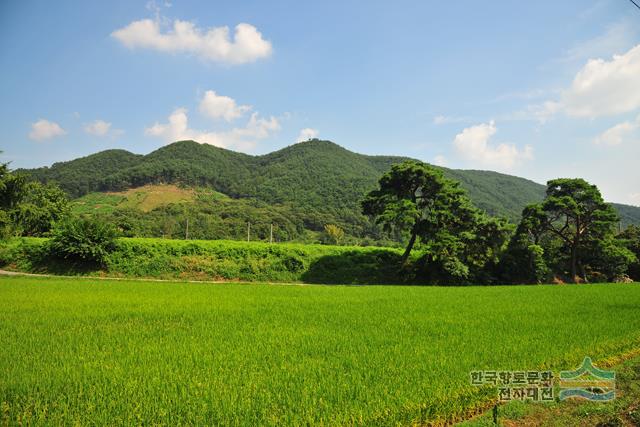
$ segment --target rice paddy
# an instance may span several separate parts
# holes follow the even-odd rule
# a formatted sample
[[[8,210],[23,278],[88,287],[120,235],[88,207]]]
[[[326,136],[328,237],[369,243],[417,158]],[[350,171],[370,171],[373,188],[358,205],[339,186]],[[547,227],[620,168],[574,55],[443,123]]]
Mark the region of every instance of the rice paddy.
[[[596,361],[640,346],[640,285],[614,285],[469,287],[461,288],[386,286],[302,286],[172,283],[25,277],[0,277],[0,424],[59,424],[262,425],[406,425],[459,419],[488,401],[493,394],[468,384],[471,369],[504,369],[573,368],[588,354]]]

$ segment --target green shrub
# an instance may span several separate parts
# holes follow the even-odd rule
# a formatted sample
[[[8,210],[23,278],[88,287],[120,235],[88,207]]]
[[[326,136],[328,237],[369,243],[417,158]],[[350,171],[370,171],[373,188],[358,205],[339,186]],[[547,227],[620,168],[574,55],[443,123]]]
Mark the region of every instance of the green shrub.
[[[115,249],[116,230],[111,224],[98,221],[94,219],[78,218],[73,218],[60,222],[52,231],[52,237],[49,243],[50,249],[53,255],[74,261],[89,262],[100,264],[104,263],[105,257]]]
[[[21,271],[34,272],[38,272],[40,264],[49,256],[49,252],[47,244],[47,239],[39,238],[13,238],[3,241],[0,247],[0,266],[8,266]]]

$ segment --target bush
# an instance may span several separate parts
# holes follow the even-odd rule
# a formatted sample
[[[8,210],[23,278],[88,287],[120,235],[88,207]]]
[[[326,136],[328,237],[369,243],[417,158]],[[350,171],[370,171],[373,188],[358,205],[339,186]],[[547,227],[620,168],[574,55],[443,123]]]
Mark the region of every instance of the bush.
[[[94,219],[74,218],[59,222],[52,231],[52,237],[49,243],[50,249],[53,255],[70,260],[103,264],[107,255],[115,249],[116,230],[111,224],[98,221]]]

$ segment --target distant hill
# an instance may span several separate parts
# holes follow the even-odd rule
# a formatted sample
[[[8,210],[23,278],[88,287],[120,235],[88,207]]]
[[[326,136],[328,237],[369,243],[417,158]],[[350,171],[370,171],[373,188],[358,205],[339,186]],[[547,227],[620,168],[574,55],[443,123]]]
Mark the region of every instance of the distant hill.
[[[405,157],[364,155],[352,152],[332,142],[314,139],[296,144],[265,155],[253,156],[191,141],[180,141],[163,147],[147,155],[136,155],[123,150],[108,150],[82,158],[45,167],[23,171],[42,182],[57,182],[74,199],[92,192],[121,191],[150,184],[178,184],[195,187],[209,187],[234,199],[251,199],[270,205],[284,207],[303,216],[304,227],[315,229],[321,228],[323,223],[334,222],[343,225],[356,235],[364,233],[372,225],[360,214],[359,203],[365,193],[375,187],[378,179],[392,164],[403,161]],[[522,209],[526,204],[543,200],[545,187],[530,180],[489,171],[443,169],[445,175],[460,182],[476,205],[490,214],[503,216],[514,222],[518,221]],[[616,204],[625,224],[632,223],[640,224],[640,208]]]

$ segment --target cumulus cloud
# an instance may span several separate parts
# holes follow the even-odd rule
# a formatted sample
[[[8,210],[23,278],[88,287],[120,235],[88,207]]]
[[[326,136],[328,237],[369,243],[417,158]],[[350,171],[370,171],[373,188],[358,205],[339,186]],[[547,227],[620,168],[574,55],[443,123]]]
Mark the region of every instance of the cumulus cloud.
[[[640,127],[640,116],[638,116],[635,121],[626,121],[618,124],[608,129],[594,139],[594,143],[599,144],[612,146],[619,145],[632,138],[637,138],[636,132]]]
[[[562,112],[571,117],[582,117],[591,119],[631,112],[640,109],[640,53],[640,44],[621,55],[614,55],[610,60],[598,59],[591,59],[578,71],[569,87],[562,91],[558,100],[551,100],[541,104],[528,106],[526,110],[516,114],[513,118],[526,119],[533,119],[544,122],[558,113]]]
[[[610,61],[599,59],[592,59],[579,71],[574,79],[570,88],[563,93],[562,102],[565,111],[569,116],[594,118],[604,116],[630,112],[640,108],[640,48],[640,44],[622,55],[614,55]]]
[[[519,150],[515,145],[503,143],[496,145],[489,144],[490,139],[497,131],[494,120],[490,122],[477,125],[466,128],[460,133],[456,135],[453,143],[456,150],[459,155],[474,164],[479,164],[486,167],[509,170],[522,161],[533,159],[533,149],[529,146],[525,146],[523,150]]]
[[[96,120],[92,122],[85,124],[84,129],[86,133],[96,136],[100,136],[100,137],[104,136],[108,134],[111,127],[111,123],[100,120]]]
[[[316,129],[310,128],[302,128],[296,140],[296,142],[306,141],[312,139],[317,138],[320,132]]]
[[[185,108],[178,108],[169,116],[167,123],[156,123],[152,126],[145,129],[145,134],[149,136],[160,137],[167,143],[183,140],[191,140],[220,147],[244,151],[249,151],[254,148],[257,141],[268,137],[274,132],[280,130],[280,124],[277,118],[272,116],[268,119],[260,117],[257,111],[253,113],[244,127],[238,127],[225,131],[202,131],[189,128],[188,113]]]
[[[193,54],[205,60],[230,64],[240,64],[252,62],[272,55],[272,46],[253,25],[241,23],[236,26],[232,38],[230,34],[230,30],[228,26],[205,29],[200,29],[192,22],[187,21],[175,20],[168,31],[162,32],[160,20],[142,19],[131,23],[122,28],[115,31],[110,35],[127,47],[132,49],[136,48],[151,49],[163,52]]]
[[[41,119],[31,124],[31,131],[29,134],[29,138],[36,141],[40,141],[50,139],[59,136],[65,135],[67,133],[59,124],[43,119]]]
[[[229,122],[239,118],[253,107],[246,105],[237,105],[235,100],[227,96],[218,95],[215,91],[209,90],[205,92],[205,93],[200,103],[199,108],[200,112],[206,116],[213,119],[223,119]]]
[[[629,193],[628,199],[631,204],[636,206],[640,206],[640,193],[631,193],[630,195]]]

